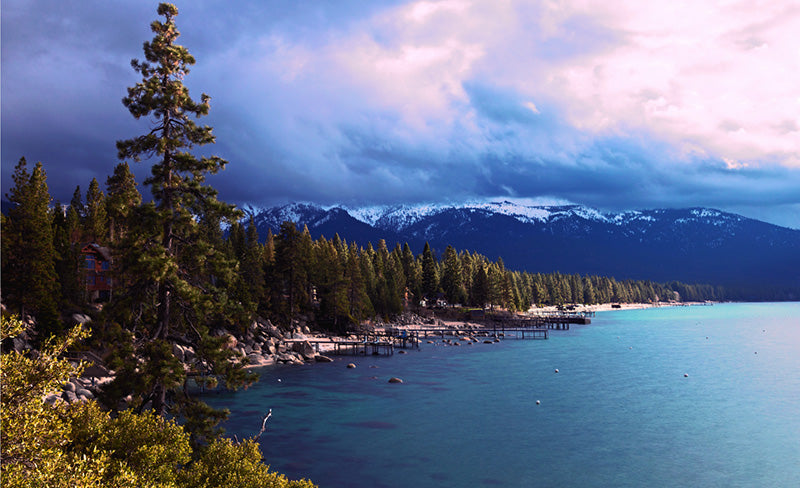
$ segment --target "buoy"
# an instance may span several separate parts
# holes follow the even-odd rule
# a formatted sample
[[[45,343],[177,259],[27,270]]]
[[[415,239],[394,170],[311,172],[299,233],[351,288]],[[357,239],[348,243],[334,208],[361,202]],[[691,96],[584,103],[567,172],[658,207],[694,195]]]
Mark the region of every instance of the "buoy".
[[[538,400],[536,400],[536,405],[540,405],[540,401]]]
[[[689,376],[687,372],[686,374],[685,372],[684,377],[688,377]]]
[[[559,373],[559,369],[556,368],[554,371],[555,373]]]
[[[350,369],[356,368],[356,365],[353,363],[348,363],[346,367]]]
[[[282,379],[278,378],[280,379],[277,379],[278,382],[282,382]]]

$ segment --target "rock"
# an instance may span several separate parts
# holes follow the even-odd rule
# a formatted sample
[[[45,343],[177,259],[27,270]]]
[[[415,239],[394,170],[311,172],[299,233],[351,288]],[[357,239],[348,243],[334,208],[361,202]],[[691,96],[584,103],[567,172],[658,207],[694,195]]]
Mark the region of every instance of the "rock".
[[[76,313],[72,315],[72,319],[76,322],[80,324],[84,324],[93,320],[85,314]]]
[[[333,359],[327,356],[319,354],[315,356],[315,361],[320,362],[329,363],[334,361]]]
[[[185,362],[185,353],[183,347],[177,344],[173,344],[172,349],[173,355],[181,362]]]
[[[84,388],[80,388],[75,391],[76,395],[80,397],[84,397],[88,399],[92,399],[94,398],[94,394],[89,390]]]
[[[58,403],[62,401],[63,401],[62,395],[56,394],[52,394],[45,397],[44,402],[52,406],[54,406]]]
[[[346,367],[350,369],[352,369],[356,368],[356,365],[353,363],[348,363]]]
[[[251,348],[253,352],[258,352],[258,353],[262,352],[261,346],[257,343],[254,343]]]
[[[30,344],[26,341],[23,339],[19,337],[15,337],[12,339],[13,349],[18,352],[22,352],[23,350],[30,349]]]
[[[64,391],[62,394],[62,398],[68,403],[73,403],[78,401],[78,398],[75,392],[71,391]]]
[[[238,340],[232,334],[226,333],[225,336],[227,336],[227,342],[225,343],[223,347],[225,347],[229,349],[235,349],[238,344]]]
[[[494,341],[490,340],[489,341],[488,339],[483,341],[484,344],[493,344]]]
[[[293,351],[302,354],[303,356],[307,356],[314,357],[316,353],[312,345],[307,341],[297,342],[293,343],[292,348]]]
[[[66,391],[75,392],[77,388],[75,383],[68,381],[63,386],[63,390]]]
[[[403,383],[403,380],[399,378],[395,377],[393,377],[388,380],[389,383]]]
[[[398,351],[399,354],[407,354],[407,351],[401,349],[401,350]]]
[[[248,344],[245,344],[243,348],[243,351],[245,355],[248,355],[252,353],[253,352],[253,348]]]
[[[277,348],[275,347],[276,346],[271,344],[267,346],[267,351],[270,352],[268,353],[273,355],[277,352]]]

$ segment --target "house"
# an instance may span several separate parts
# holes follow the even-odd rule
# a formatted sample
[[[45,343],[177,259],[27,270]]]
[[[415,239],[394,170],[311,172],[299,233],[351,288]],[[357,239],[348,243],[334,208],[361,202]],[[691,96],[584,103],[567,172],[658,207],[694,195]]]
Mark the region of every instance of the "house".
[[[111,257],[110,250],[106,247],[101,246],[95,243],[91,243],[84,246],[81,251],[84,261],[83,269],[85,278],[85,286],[87,299],[92,302],[99,301],[108,301],[111,297],[112,288],[111,269]]]

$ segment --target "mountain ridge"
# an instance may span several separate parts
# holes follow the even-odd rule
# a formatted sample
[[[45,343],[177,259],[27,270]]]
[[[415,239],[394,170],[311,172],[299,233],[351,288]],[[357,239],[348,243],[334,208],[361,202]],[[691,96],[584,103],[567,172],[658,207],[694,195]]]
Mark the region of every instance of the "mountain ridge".
[[[663,282],[676,281],[725,285],[766,287],[773,286],[800,288],[800,231],[771,224],[720,210],[701,207],[604,212],[581,205],[523,205],[508,201],[467,203],[463,205],[399,205],[379,207],[325,207],[308,203],[283,205],[253,213],[260,235],[265,236],[268,227],[276,235],[282,222],[288,220],[307,226],[313,237],[338,235],[343,239],[364,245],[384,239],[390,247],[397,243],[409,243],[415,252],[420,252],[425,242],[441,253],[448,244],[459,250],[478,252],[492,259],[502,257],[507,267],[532,272],[554,272],[607,275],[620,279],[646,279]]]

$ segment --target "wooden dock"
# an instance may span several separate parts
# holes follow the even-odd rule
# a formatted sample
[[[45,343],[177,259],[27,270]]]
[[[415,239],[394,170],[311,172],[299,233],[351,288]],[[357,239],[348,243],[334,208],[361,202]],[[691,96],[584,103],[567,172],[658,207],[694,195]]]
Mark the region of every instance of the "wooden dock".
[[[420,337],[441,337],[442,340],[446,337],[465,337],[501,338],[542,339],[549,339],[548,329],[544,327],[518,327],[500,326],[493,328],[471,329],[435,328],[412,328],[404,329]]]
[[[355,341],[334,341],[334,347],[333,354],[338,355],[394,355],[395,344],[390,341]]]

